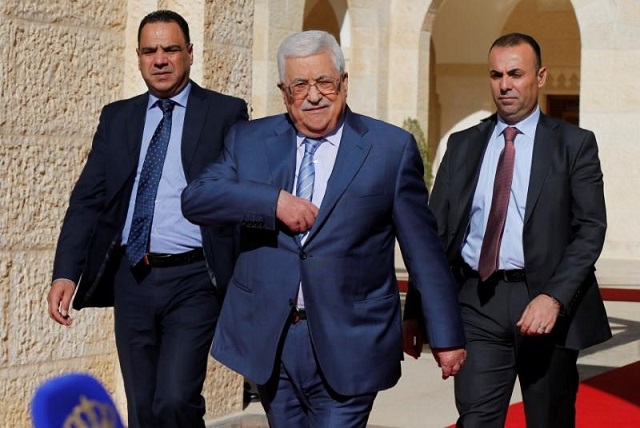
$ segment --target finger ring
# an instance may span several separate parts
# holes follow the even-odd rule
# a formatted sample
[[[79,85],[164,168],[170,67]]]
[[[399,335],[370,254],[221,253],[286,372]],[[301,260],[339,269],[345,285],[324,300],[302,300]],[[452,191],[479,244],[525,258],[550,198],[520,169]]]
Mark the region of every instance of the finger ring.
[[[540,326],[538,329],[538,331],[544,331],[546,330],[546,326]]]

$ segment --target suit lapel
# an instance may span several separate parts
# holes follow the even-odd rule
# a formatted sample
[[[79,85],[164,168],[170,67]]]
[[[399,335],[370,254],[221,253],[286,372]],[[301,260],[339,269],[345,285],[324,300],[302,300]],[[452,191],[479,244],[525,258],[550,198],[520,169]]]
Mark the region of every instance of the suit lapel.
[[[119,171],[118,183],[116,187],[118,190],[126,183],[128,179],[134,175],[137,167],[141,148],[148,101],[148,93],[137,97],[132,100],[129,110],[122,115],[124,118],[121,128],[121,137],[120,141],[124,142],[124,147],[119,147],[116,152],[122,154],[118,156],[119,161],[113,165],[114,171]]]
[[[313,236],[320,230],[338,201],[361,167],[369,152],[372,144],[362,138],[368,129],[354,114],[347,110],[342,136],[335,163],[327,185],[326,192],[316,220],[308,238],[305,244],[312,240]]]
[[[460,194],[458,198],[457,212],[458,224],[455,230],[465,232],[468,225],[469,219],[468,215],[477,184],[484,154],[492,132],[495,125],[494,115],[477,126],[476,127],[477,134],[465,140],[460,148],[461,154],[464,158],[462,174],[463,183]]]
[[[554,130],[555,126],[551,123],[545,115],[541,114],[536,131],[533,150],[531,171],[526,203],[524,223],[526,225],[536,204],[549,169],[553,148],[558,146],[559,135]]]
[[[137,166],[137,162],[140,151],[146,118],[146,114],[149,97],[148,93],[137,97],[133,101],[130,113],[126,118],[122,128],[123,132],[125,136],[123,140],[126,141],[127,150],[126,169]]]
[[[293,189],[293,180],[295,175],[296,157],[296,130],[283,114],[283,121],[275,127],[275,135],[265,140],[265,150],[268,161],[273,184],[280,186],[287,191],[291,193]]]

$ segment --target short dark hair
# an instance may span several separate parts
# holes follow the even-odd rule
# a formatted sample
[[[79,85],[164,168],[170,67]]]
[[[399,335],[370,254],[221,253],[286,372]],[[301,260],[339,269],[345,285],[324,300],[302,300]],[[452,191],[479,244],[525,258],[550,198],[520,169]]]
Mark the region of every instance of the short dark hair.
[[[494,41],[489,51],[490,52],[495,47],[510,47],[519,45],[524,43],[530,45],[534,52],[536,56],[536,70],[539,70],[542,66],[541,48],[536,40],[531,36],[526,34],[514,32],[500,36],[499,38]]]
[[[138,31],[138,45],[139,43],[142,30],[145,25],[150,23],[163,22],[167,23],[169,22],[173,22],[177,23],[181,30],[185,39],[187,45],[190,44],[190,37],[188,24],[184,18],[176,12],[169,10],[158,10],[148,14],[141,20]]]

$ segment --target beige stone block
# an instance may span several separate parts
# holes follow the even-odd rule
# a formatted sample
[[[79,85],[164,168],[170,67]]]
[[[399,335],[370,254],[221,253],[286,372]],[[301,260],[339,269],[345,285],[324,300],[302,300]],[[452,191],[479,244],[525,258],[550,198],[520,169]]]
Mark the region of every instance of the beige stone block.
[[[624,25],[628,25],[632,27],[640,27],[640,3],[636,0],[620,0],[618,3],[620,12],[619,17],[620,23]]]
[[[640,40],[640,24],[636,23],[634,24],[619,24],[617,28],[614,47],[619,50],[626,51],[632,50],[636,50],[638,46],[638,40]],[[637,17],[635,21],[638,21]]]
[[[398,81],[402,82],[411,81],[415,86],[418,75],[418,52],[414,49],[396,49],[389,53],[389,65],[390,75],[393,76],[393,82]]]
[[[413,48],[418,44],[426,13],[429,6],[429,2],[419,2],[408,0],[401,0],[394,2],[390,12],[389,40],[389,48],[393,49],[400,48]]]
[[[220,2],[207,1],[205,5],[205,19],[204,34],[205,48],[203,53],[204,73],[204,80],[206,87],[243,98],[248,102],[251,102],[252,71],[251,62],[253,35],[251,30],[253,23],[253,3],[249,1],[237,2],[226,1]]]
[[[602,81],[598,82],[589,82],[586,80],[582,80],[582,91],[580,95],[581,99],[580,100],[581,106],[588,106],[589,111],[601,113],[609,111],[617,111],[619,108],[619,101],[623,94],[623,88],[613,85],[609,82]]]
[[[0,197],[3,208],[0,212],[2,233],[3,250],[19,250],[52,248],[56,242],[62,218],[66,209],[70,193],[89,150],[90,140],[86,138],[40,137],[0,137],[0,156],[4,167],[0,173],[1,183],[11,183],[10,187],[5,185]]]
[[[299,1],[277,0],[270,0],[268,8],[269,8],[268,17],[270,23],[271,29],[285,30],[287,35],[295,31],[300,31],[302,28],[304,13],[304,2]],[[276,39],[280,41],[281,37]]]
[[[596,112],[581,106],[580,122],[580,126],[586,129],[592,130],[596,135],[600,149],[602,149],[615,142],[615,137],[618,131],[617,132],[615,127],[623,124],[617,119],[617,115],[605,112]]]
[[[8,330],[11,322],[9,307],[11,303],[8,288],[11,287],[10,276],[11,269],[13,265],[13,261],[10,255],[6,252],[0,252],[0,284],[6,285],[0,293],[0,367],[5,367],[9,361],[9,334]]]
[[[122,71],[122,38],[114,32],[102,31],[92,28],[81,28],[22,21],[6,20],[0,31],[1,37],[9,47],[6,58],[6,78],[2,80],[3,103],[1,132],[16,135],[45,135],[90,136],[95,128],[95,121],[103,104],[115,98],[121,87]]]
[[[367,77],[350,77],[349,94],[348,103],[352,110],[359,113],[377,118],[377,106],[379,105],[378,92],[370,90],[374,81]]]
[[[626,83],[620,90],[621,95],[618,101],[618,111],[622,112],[635,113],[640,112],[640,81],[635,80]]]
[[[605,243],[605,250],[602,257],[606,258],[621,259],[629,258],[640,259],[640,239],[638,239],[640,232],[640,227],[635,219],[637,218],[637,206],[633,206],[629,208],[617,210],[608,210],[607,214],[608,218],[608,226]],[[613,203],[612,198],[607,198],[607,204]]]
[[[598,82],[607,80],[611,78],[612,65],[617,55],[615,52],[608,49],[591,49],[582,51],[580,70],[582,79],[587,82]],[[621,74],[620,78],[625,78]]]
[[[41,251],[17,252],[13,251],[10,256],[10,268],[8,278],[8,301],[6,306],[7,324],[4,329],[9,340],[9,359],[11,364],[28,365],[50,361],[66,361],[86,355],[112,354],[114,349],[112,309],[84,309],[80,311],[70,311],[73,322],[72,326],[67,328],[56,323],[47,315],[46,296],[49,289],[53,253]],[[25,289],[34,290],[25,294]]]
[[[204,83],[206,87],[228,94],[241,97],[249,102],[251,93],[251,72],[250,51],[243,47],[239,47],[231,45],[217,45],[204,51],[205,59],[205,70]]]
[[[203,389],[203,395],[206,401],[207,412],[206,417],[211,418],[218,417],[242,410],[243,396],[243,377],[230,370],[210,357],[208,366],[207,377]]]
[[[353,27],[378,27],[383,30],[382,26],[385,19],[388,20],[390,14],[391,2],[382,0],[349,0],[349,11],[351,15],[351,19]],[[397,4],[394,0],[394,5]]]
[[[377,62],[377,56],[374,49],[366,48],[354,49],[352,51],[352,55],[349,72],[350,78],[351,79],[355,77],[371,76],[376,74],[377,68],[376,66]]]
[[[602,49],[606,50],[615,45],[615,24],[618,12],[614,2],[590,1],[583,1],[575,6],[576,15],[578,19],[582,46],[591,49]]]
[[[204,30],[206,37],[211,37],[210,41],[215,44],[224,44],[242,47],[250,49],[253,41],[253,12],[254,14],[253,2],[245,0],[239,1],[225,0],[227,1],[213,0],[207,0],[205,6],[205,13],[206,17]]]
[[[605,140],[599,143],[600,155],[602,162],[603,172],[605,175],[607,193],[613,196],[617,195],[621,198],[620,202],[623,202],[628,196],[627,190],[636,189],[636,187],[627,187],[634,181],[640,185],[640,165],[635,161],[640,158],[640,149],[637,145],[629,144],[627,138],[608,137],[606,135],[598,140],[600,141]]]
[[[97,2],[93,0],[75,0],[71,3],[67,1],[52,1],[48,2],[16,0],[4,0],[2,4],[2,15],[19,18],[26,21],[54,23],[72,27],[100,27],[117,31],[123,30],[126,13],[127,1],[101,1]],[[52,37],[52,41],[56,39]]]

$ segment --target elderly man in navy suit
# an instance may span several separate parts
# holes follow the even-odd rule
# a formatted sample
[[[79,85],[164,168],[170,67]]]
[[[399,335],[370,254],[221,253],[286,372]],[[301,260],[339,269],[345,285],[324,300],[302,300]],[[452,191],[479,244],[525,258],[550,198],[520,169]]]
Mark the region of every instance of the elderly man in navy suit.
[[[139,25],[137,52],[140,72],[148,88],[148,93],[110,104],[103,109],[87,162],[73,191],[60,235],[54,263],[53,282],[48,295],[48,313],[58,323],[70,326],[69,307],[75,291],[73,308],[114,306],[116,343],[127,396],[129,427],[204,427],[205,404],[201,393],[205,376],[209,350],[226,285],[233,269],[234,247],[233,231],[216,228],[203,228],[190,223],[181,213],[180,195],[187,182],[197,176],[220,152],[225,134],[233,123],[247,119],[246,103],[242,100],[204,89],[188,78],[194,55],[187,23],[178,13],[162,10],[147,15]]]
[[[183,191],[184,215],[198,225],[239,226],[239,255],[212,347],[213,357],[259,384],[260,396],[271,427],[365,427],[376,393],[394,385],[399,378],[402,355],[401,306],[394,269],[394,247],[397,238],[416,289],[420,292],[434,354],[445,378],[458,373],[465,357],[463,331],[457,305],[457,290],[436,233],[436,223],[427,205],[427,191],[423,178],[423,165],[413,136],[400,128],[351,112],[346,104],[348,81],[343,55],[334,37],[323,31],[307,31],[288,36],[278,49],[279,85],[288,113],[236,125],[228,133],[222,158]]]

